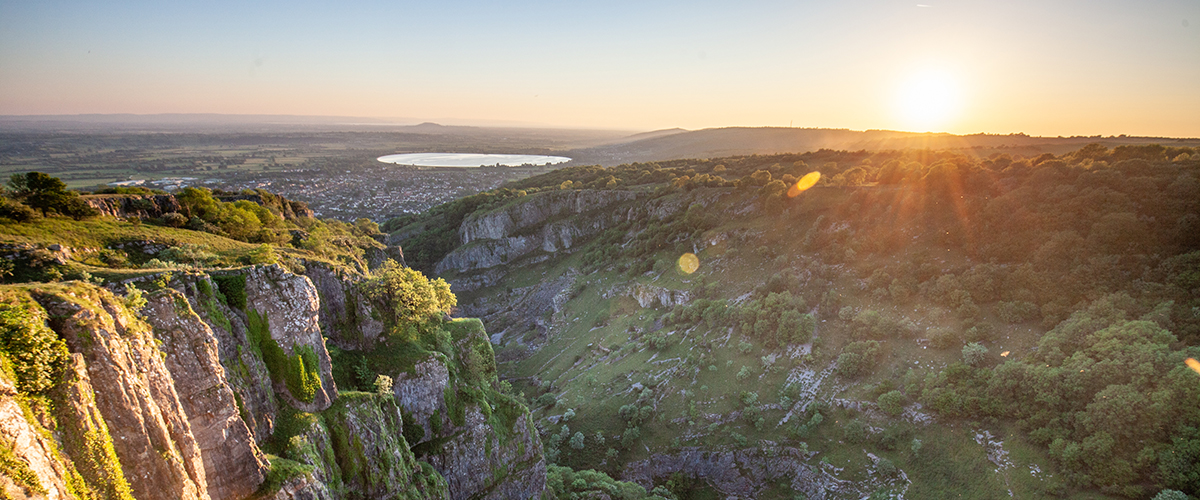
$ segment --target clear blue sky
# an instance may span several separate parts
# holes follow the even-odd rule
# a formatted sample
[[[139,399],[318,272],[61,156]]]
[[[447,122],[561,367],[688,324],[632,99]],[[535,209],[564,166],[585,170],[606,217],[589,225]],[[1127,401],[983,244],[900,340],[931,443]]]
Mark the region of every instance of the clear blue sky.
[[[0,114],[149,113],[214,113],[370,116],[462,123],[509,122],[558,126],[639,129],[733,126],[794,126],[1066,135],[1120,134],[1200,137],[1200,1],[1018,1],[708,2],[336,2],[99,2],[0,0]]]

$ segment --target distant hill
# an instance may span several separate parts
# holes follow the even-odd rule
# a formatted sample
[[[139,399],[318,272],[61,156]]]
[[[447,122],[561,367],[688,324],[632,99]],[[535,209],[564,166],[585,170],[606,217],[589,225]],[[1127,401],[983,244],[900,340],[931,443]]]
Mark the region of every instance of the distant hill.
[[[997,135],[989,134],[959,135],[940,133],[919,133],[877,130],[859,131],[836,129],[766,127],[761,128],[729,127],[689,131],[665,130],[627,137],[634,140],[617,142],[589,148],[570,151],[565,154],[575,159],[575,164],[598,164],[610,166],[624,163],[759,154],[797,153],[825,149],[851,150],[934,149],[975,150],[980,156],[1000,151],[1026,155],[1049,152],[1059,154],[1073,150],[1090,143],[1099,143],[1111,148],[1119,145],[1157,143],[1176,146],[1200,146],[1200,139],[1155,138],[1151,137],[1039,137],[1022,134]]]

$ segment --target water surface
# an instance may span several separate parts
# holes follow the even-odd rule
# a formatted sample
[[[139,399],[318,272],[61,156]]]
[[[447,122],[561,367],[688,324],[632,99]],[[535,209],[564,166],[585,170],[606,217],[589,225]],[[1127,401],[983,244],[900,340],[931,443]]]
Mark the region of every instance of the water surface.
[[[473,167],[501,165],[506,166],[518,166],[526,164],[539,165],[563,163],[571,160],[571,158],[559,156],[531,155],[496,154],[452,153],[409,153],[407,154],[396,154],[379,157],[378,161],[395,164],[431,167]]]

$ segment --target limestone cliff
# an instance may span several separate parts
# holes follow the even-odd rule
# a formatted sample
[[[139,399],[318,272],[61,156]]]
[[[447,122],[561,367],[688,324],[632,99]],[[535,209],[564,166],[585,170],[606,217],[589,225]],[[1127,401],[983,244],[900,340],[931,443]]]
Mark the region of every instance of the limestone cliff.
[[[398,403],[422,429],[409,434],[416,436],[413,448],[419,458],[427,460],[447,481],[451,498],[529,498],[538,496],[545,486],[546,467],[539,436],[530,419],[528,409],[511,397],[495,391],[491,385],[496,383],[495,359],[487,336],[478,320],[459,320],[453,325],[454,347],[451,357],[437,352],[414,364],[411,370],[396,372],[393,392]]]
[[[66,342],[69,349],[82,360],[85,370],[76,370],[76,384],[85,399],[88,391],[94,393],[94,406],[107,425],[113,447],[136,499],[143,500],[208,499],[207,483],[200,451],[162,355],[146,323],[131,314],[110,294],[88,285],[64,290],[51,289],[35,291],[35,296],[49,314],[52,326]],[[69,443],[67,452],[86,453],[86,449],[74,450]]]
[[[259,449],[244,420],[240,417],[234,393],[227,381],[218,355],[217,340],[213,332],[191,309],[179,303],[184,298],[178,292],[168,289],[150,300],[145,312],[165,355],[165,360],[203,459],[209,496],[214,499],[244,497],[253,493],[262,481],[269,464]]]
[[[338,392],[322,327],[336,330],[335,338],[348,349],[391,349],[369,305],[358,293],[353,276],[311,265],[306,276],[293,274],[276,265],[151,277],[138,282],[157,281],[143,305],[87,283],[0,286],[0,299],[19,302],[64,343],[69,362],[46,399],[27,399],[6,373],[0,373],[0,452],[16,457],[15,469],[0,471],[0,487],[8,497],[225,500],[260,495],[280,499],[341,500],[351,498],[528,498],[540,496],[546,480],[542,448],[523,405],[496,390],[494,358],[481,325],[449,324],[454,343],[428,365],[445,371],[423,394],[416,390],[418,376],[400,376],[393,393]],[[420,441],[409,442],[405,435],[420,435]]]
[[[572,248],[579,239],[593,236],[623,219],[621,211],[608,210],[614,205],[638,198],[637,193],[632,191],[567,190],[541,193],[524,198],[517,202],[492,211],[468,217],[457,229],[462,246],[446,255],[437,265],[436,272],[440,274],[452,270],[463,272],[494,267],[517,259],[537,251],[552,253]]]
[[[538,193],[494,210],[468,216],[457,229],[461,245],[444,256],[434,268],[437,274],[451,272],[466,273],[495,268],[502,265],[519,263],[521,259],[533,257],[529,262],[537,262],[538,258],[575,248],[612,227],[629,220],[660,220],[668,218],[694,204],[705,206],[712,204],[720,194],[693,192],[630,203],[641,198],[638,192],[625,190],[567,190]]]

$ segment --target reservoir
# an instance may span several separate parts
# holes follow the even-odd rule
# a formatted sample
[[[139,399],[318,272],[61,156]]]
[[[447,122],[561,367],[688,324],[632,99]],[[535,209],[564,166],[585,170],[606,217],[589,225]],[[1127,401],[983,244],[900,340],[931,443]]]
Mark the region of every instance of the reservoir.
[[[452,153],[409,153],[388,155],[377,158],[379,162],[426,167],[473,167],[502,165],[507,166],[520,166],[525,164],[538,165],[554,164],[568,162],[571,158],[559,156],[531,155],[496,154]]]

